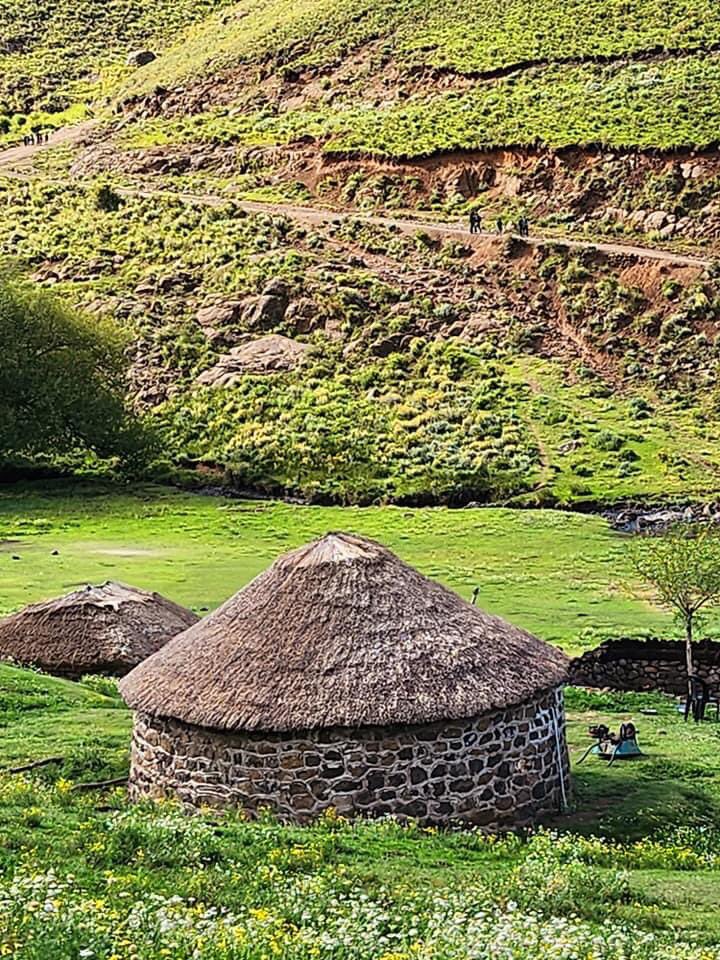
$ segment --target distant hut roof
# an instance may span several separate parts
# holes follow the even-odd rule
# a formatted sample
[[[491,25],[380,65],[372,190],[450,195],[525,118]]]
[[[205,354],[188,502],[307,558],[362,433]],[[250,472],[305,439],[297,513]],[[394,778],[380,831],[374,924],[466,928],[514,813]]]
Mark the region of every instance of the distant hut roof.
[[[375,725],[414,724],[470,717],[527,700],[535,693],[564,682],[568,663],[564,653],[501,619],[478,610],[447,589],[423,576],[375,541],[344,534],[330,534],[283,557],[212,614],[185,632],[131,672],[121,683],[121,693],[133,709],[219,730],[284,731]]]
[[[60,598],[34,604],[0,621],[0,659],[11,659],[18,663],[36,665],[48,672],[74,676],[87,672],[105,672],[124,674],[163,646],[166,642],[199,620],[195,614],[159,595],[114,582],[108,582],[99,586],[87,586]]]

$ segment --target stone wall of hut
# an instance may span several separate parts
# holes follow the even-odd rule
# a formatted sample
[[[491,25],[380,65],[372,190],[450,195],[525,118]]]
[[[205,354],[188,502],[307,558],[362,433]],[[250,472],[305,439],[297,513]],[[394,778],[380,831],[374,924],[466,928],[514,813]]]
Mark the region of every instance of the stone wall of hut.
[[[573,661],[570,673],[570,683],[594,687],[606,687],[622,691],[643,691],[656,690],[676,695],[684,695],[687,691],[687,674],[684,642],[674,641],[618,639],[606,642]],[[720,687],[720,643],[705,641],[693,645],[693,657],[696,673],[712,686]]]
[[[390,815],[415,818],[426,825],[452,821],[467,822],[490,830],[527,826],[561,809],[563,788],[569,789],[569,765],[564,733],[563,691],[553,689],[531,702],[469,721],[422,726],[321,730],[302,735],[224,734],[170,720],[137,715],[134,728],[130,788],[132,797],[174,797],[191,806],[237,806],[253,814],[268,807],[284,820],[305,823],[333,806],[341,815],[367,817]]]

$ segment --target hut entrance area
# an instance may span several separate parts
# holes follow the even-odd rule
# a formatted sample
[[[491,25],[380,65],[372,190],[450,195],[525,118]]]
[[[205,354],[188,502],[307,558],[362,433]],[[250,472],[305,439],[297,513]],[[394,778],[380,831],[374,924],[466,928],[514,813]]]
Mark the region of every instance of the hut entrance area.
[[[238,806],[253,814],[267,807],[286,820],[300,823],[314,818],[332,806],[344,816],[408,816],[428,825],[454,820],[493,829],[530,826],[541,817],[557,813],[563,806],[563,788],[569,781],[568,756],[563,744],[559,749],[555,721],[563,722],[562,693],[554,690],[526,704],[461,723],[427,725],[422,727],[379,727],[356,731],[334,729],[289,735],[232,735],[147,716],[138,717],[134,730],[132,791],[136,796],[175,797],[189,805]]]
[[[130,784],[134,798],[173,796],[190,806],[239,806],[252,815],[267,807],[287,821],[304,823],[332,807],[345,816],[411,816],[424,824],[467,822],[490,830],[528,826],[562,808],[570,792],[562,691],[568,663],[562,652],[474,606],[416,572],[376,542],[335,533],[282,558],[227,603],[139,666],[120,685],[135,715]]]

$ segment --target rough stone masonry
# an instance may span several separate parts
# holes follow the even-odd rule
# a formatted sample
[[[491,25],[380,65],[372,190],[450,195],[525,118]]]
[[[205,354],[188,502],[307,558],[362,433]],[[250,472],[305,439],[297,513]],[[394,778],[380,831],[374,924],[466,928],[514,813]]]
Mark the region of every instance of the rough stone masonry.
[[[570,682],[580,686],[603,687],[624,691],[639,691],[658,690],[678,696],[686,696],[688,683],[684,642],[656,640],[621,639],[607,641],[573,661],[570,672]],[[720,683],[720,643],[706,640],[693,645],[694,672],[714,688]]]
[[[131,797],[174,797],[192,807],[240,807],[252,815],[267,807],[285,821],[305,823],[332,807],[345,816],[372,817],[390,815],[415,818],[424,825],[463,822],[491,830],[530,826],[545,815],[557,813],[569,788],[569,763],[564,734],[564,703],[561,689],[542,693],[535,700],[468,721],[413,726],[371,727],[352,730],[337,728],[298,734],[225,734],[166,719],[137,714],[132,744]]]

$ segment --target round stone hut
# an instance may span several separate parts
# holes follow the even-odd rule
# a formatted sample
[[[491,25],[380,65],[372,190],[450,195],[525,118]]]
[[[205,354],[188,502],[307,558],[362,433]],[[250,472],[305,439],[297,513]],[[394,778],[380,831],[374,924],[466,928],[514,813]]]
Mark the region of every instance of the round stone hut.
[[[107,582],[98,586],[87,586],[60,598],[34,604],[0,621],[0,659],[37,667],[51,674],[73,678],[89,673],[100,673],[121,677],[199,619],[195,614],[155,593],[151,593],[116,582]]]
[[[304,822],[332,807],[345,816],[407,815],[429,825],[464,821],[491,829],[526,826],[561,809],[569,790],[562,690],[568,664],[564,654],[526,632],[484,612],[417,572],[376,542],[344,534],[330,534],[283,557],[211,615],[185,632],[131,672],[120,684],[121,693],[135,712],[130,788],[132,796],[174,796],[189,805],[239,806],[251,814],[268,807],[286,821]]]

